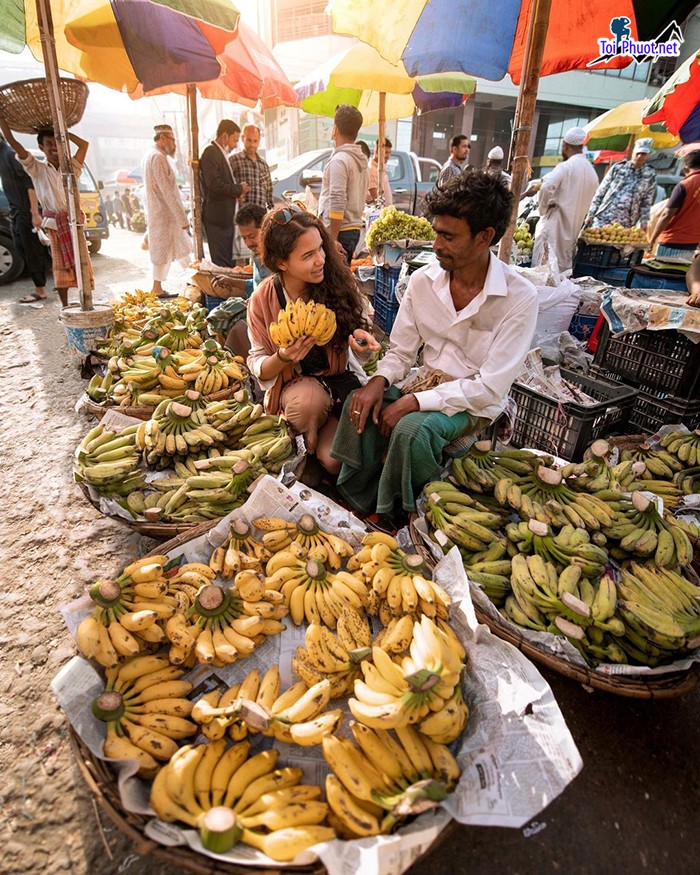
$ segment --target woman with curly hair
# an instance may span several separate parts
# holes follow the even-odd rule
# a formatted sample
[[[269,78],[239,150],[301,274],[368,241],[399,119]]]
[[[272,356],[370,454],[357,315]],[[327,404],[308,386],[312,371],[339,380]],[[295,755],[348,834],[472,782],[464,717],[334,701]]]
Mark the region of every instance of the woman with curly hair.
[[[369,332],[357,283],[345,264],[322,223],[297,204],[267,213],[261,228],[262,262],[273,273],[260,284],[250,299],[248,310],[248,327],[251,349],[247,364],[265,392],[264,406],[267,413],[283,415],[294,432],[304,435],[307,450],[331,473],[336,474],[340,466],[329,454],[342,406],[347,396],[361,385],[358,377],[348,369],[348,346],[362,360],[378,346]],[[314,339],[303,336],[287,347],[278,349],[270,338],[269,327],[288,302],[300,299],[324,304],[335,313],[337,328],[330,342],[322,348],[316,345]]]

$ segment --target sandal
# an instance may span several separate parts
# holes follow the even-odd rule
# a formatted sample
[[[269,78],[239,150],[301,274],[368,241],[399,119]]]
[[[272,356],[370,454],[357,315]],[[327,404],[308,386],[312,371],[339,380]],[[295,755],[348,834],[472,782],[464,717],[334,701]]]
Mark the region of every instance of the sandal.
[[[44,302],[48,300],[48,296],[40,296],[35,293],[33,293],[18,300],[18,304],[32,304],[38,302]]]

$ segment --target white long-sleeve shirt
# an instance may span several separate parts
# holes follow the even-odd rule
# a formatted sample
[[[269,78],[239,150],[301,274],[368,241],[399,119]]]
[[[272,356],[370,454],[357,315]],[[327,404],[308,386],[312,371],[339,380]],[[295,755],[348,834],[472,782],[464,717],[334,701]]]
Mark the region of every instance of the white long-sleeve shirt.
[[[400,385],[414,365],[419,347],[424,344],[423,369],[438,369],[455,378],[432,389],[415,393],[421,411],[441,411],[449,416],[463,411],[493,420],[502,412],[509,389],[520,370],[534,333],[538,312],[537,294],[534,286],[491,254],[483,290],[462,310],[456,312],[450,292],[450,275],[436,262],[412,274],[390,336],[391,346],[378,366],[377,374],[386,378],[390,385]]]
[[[571,269],[577,239],[598,185],[598,177],[592,165],[582,153],[573,155],[558,165],[544,177],[539,194],[539,209],[541,217],[536,229],[532,263],[534,267],[541,264],[545,255],[543,244],[547,243],[556,256],[559,272]]]
[[[61,171],[46,161],[40,160],[29,152],[24,159],[17,158],[18,162],[22,165],[33,181],[37,199],[44,209],[53,212],[67,211],[67,201]],[[55,218],[44,217],[42,221],[43,228],[56,230],[57,226]],[[72,167],[76,177],[80,177],[83,165],[74,158],[71,158]]]

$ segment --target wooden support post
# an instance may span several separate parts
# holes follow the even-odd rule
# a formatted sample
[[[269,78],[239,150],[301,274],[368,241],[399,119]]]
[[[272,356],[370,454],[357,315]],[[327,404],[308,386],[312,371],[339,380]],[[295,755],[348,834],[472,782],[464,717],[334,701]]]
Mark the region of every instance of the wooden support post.
[[[37,13],[48,93],[59,157],[59,164],[65,189],[69,216],[75,261],[77,284],[81,310],[93,310],[92,291],[90,279],[88,248],[83,229],[78,183],[73,169],[62,95],[55,45],[52,16],[49,0],[36,0]]]
[[[378,142],[379,145],[377,154],[378,170],[377,196],[380,197],[384,192],[382,181],[384,166],[384,143],[386,138],[385,134],[386,96],[386,92],[379,92]]]
[[[203,258],[202,202],[199,169],[199,134],[197,114],[197,105],[196,86],[192,84],[187,84],[187,117],[190,178],[193,235],[194,239],[194,251],[195,259],[199,260]]]
[[[511,140],[510,157],[510,170],[512,175],[510,188],[515,197],[512,215],[508,227],[499,244],[498,256],[503,261],[509,264],[514,230],[519,210],[519,201],[527,171],[529,160],[529,149],[541,67],[550,16],[551,0],[534,0],[532,9],[527,42]]]

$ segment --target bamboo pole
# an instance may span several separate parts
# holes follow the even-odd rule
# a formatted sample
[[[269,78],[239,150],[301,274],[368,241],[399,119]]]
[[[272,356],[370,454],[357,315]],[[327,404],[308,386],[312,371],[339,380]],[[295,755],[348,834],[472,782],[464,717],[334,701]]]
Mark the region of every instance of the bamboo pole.
[[[36,0],[37,13],[47,85],[55,136],[57,141],[60,168],[66,193],[76,271],[76,277],[81,311],[93,310],[92,291],[90,279],[88,250],[83,227],[78,184],[72,165],[68,132],[65,123],[65,115],[55,45],[52,16],[49,0]]]
[[[203,259],[202,201],[199,168],[199,134],[197,112],[197,103],[196,86],[192,84],[187,84],[187,117],[190,178],[191,201],[195,259],[199,260]]]
[[[527,42],[511,140],[510,155],[511,171],[512,175],[510,189],[515,195],[511,218],[508,227],[499,244],[498,255],[501,260],[509,263],[514,230],[519,210],[519,200],[527,170],[529,157],[529,147],[541,68],[549,21],[552,0],[534,0],[530,19]]]
[[[386,114],[386,92],[379,92],[379,99],[378,137],[378,148],[377,155],[378,169],[377,197],[383,195],[383,185],[382,181],[384,166],[384,143],[386,138],[385,134]]]

